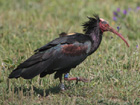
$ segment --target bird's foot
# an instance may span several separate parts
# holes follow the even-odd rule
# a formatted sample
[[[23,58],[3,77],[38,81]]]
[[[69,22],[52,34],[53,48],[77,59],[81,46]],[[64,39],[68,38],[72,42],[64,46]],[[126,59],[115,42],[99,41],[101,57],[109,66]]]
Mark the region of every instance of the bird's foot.
[[[79,77],[77,77],[76,81],[76,85],[79,81],[86,82],[90,82],[90,80],[85,78]]]
[[[65,90],[65,85],[63,83],[59,83],[61,84],[59,85],[62,92],[63,91]]]
[[[77,77],[77,81],[88,82],[91,80],[85,78],[79,77]]]
[[[90,80],[80,77],[74,77],[70,78],[64,78],[64,80],[69,81],[76,80],[76,83],[78,83],[78,81],[87,82],[91,81]]]
[[[74,77],[68,78],[69,74],[70,73],[66,73],[64,76],[64,80],[69,81],[76,80],[76,85],[78,82],[79,81],[86,82],[90,82],[91,80],[80,77]]]

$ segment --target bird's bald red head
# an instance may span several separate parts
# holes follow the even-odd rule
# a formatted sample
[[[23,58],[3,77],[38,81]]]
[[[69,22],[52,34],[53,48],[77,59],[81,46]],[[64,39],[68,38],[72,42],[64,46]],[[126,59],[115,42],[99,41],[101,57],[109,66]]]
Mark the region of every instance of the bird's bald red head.
[[[99,26],[101,31],[103,32],[108,31],[108,29],[109,25],[107,21],[106,21],[102,18],[100,18]]]
[[[108,22],[101,18],[100,19],[99,26],[101,31],[103,32],[108,31],[109,31],[119,36],[127,45],[129,48],[129,44],[128,43],[123,36],[110,26],[109,26]]]

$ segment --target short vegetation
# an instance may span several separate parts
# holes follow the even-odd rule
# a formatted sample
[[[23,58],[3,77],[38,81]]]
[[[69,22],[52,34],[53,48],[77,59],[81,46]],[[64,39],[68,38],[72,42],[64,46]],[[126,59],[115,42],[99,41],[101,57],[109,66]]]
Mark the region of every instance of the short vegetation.
[[[136,105],[140,104],[140,1],[138,0],[78,0],[58,0],[60,1],[52,0],[0,0],[0,104],[3,105],[48,105]],[[16,68],[19,64],[32,55],[34,50],[44,45],[50,41],[58,37],[59,33],[64,32],[70,33],[71,32],[83,32],[83,27],[81,26],[84,22],[88,20],[86,16],[91,16],[95,13],[97,14],[102,18],[106,19],[110,24],[114,28],[120,32],[128,41],[130,47],[128,48],[124,42],[120,38],[113,34],[108,32],[104,33],[102,42],[98,50],[84,61],[83,63],[78,66],[70,72],[70,77],[79,76],[91,79],[91,82],[86,83],[80,82],[76,85],[75,81],[71,82],[65,82],[67,89],[62,92],[59,88],[59,80],[53,80],[54,75],[48,75],[44,78],[36,77],[31,80],[25,80],[21,78],[17,79],[13,79],[9,80],[8,76],[14,68]]]

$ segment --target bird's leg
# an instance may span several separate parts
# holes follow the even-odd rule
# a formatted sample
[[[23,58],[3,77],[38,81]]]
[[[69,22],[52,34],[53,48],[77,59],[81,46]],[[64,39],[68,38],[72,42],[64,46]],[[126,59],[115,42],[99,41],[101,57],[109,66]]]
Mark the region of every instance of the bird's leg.
[[[62,74],[59,78],[60,82],[60,88],[62,91],[65,90],[65,87],[62,81]]]
[[[78,81],[87,82],[90,80],[80,77],[74,77],[68,78],[69,74],[70,73],[66,73],[64,76],[64,80],[69,81],[76,80],[76,83],[78,83]]]

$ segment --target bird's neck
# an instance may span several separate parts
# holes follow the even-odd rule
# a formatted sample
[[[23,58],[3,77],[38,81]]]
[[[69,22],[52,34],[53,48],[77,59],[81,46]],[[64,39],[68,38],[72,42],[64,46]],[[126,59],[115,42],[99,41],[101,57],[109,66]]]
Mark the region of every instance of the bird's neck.
[[[89,55],[96,51],[100,44],[102,39],[102,34],[104,34],[100,31],[101,32],[97,31],[93,30],[95,31],[91,31],[91,32],[87,34],[91,37],[93,43],[91,47],[91,51],[90,51]]]

